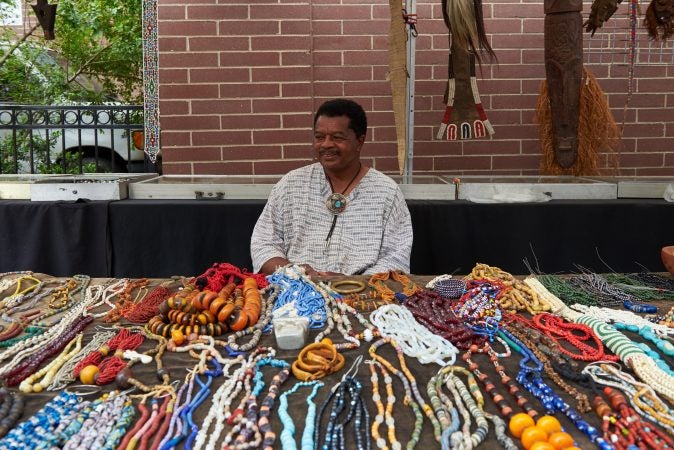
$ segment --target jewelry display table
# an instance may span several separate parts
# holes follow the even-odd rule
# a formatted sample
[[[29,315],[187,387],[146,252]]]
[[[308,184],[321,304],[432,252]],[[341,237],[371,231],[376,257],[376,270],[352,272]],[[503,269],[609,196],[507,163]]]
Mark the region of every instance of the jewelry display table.
[[[393,376],[396,401],[393,412],[397,438],[405,445],[414,427],[414,416],[409,407],[403,405],[404,394],[400,381]],[[340,381],[349,368],[360,358],[369,359],[370,343],[363,342],[359,348],[342,352],[345,359],[344,369],[321,379],[326,385],[318,391],[314,401],[319,407],[330,393],[330,388]],[[167,351],[162,358],[162,365],[170,373],[171,381],[184,380],[189,371],[198,361],[188,354]],[[310,390],[304,389],[303,393],[290,396],[288,409],[297,429],[295,437],[298,443],[304,426],[304,419],[307,409],[306,398]],[[425,391],[428,380],[437,373],[440,366],[433,363],[423,365],[413,358],[405,357],[406,363],[416,379],[423,396],[429,401]],[[369,365],[362,363],[352,371],[363,385],[362,394],[370,414],[370,421],[375,417],[376,410],[372,400],[372,385]],[[26,403],[23,419],[31,416],[55,396],[56,392],[43,391],[38,393],[26,394]],[[136,363],[132,369],[133,376],[143,383],[149,385],[157,384],[157,368],[154,361],[148,364]],[[208,398],[192,413],[192,418],[197,427],[203,423],[212,400],[212,395],[225,379],[221,377],[214,379]],[[418,448],[441,448],[433,436],[432,427],[425,417]],[[559,418],[563,426],[575,439],[581,449],[595,448],[584,435],[563,418]],[[85,329],[83,343],[89,342],[95,334],[100,333],[113,326],[98,318]],[[507,373],[514,377],[518,370],[519,355],[499,360]],[[396,355],[391,346],[385,345],[376,352],[399,368]],[[278,396],[271,417],[271,429],[279,435],[283,427],[277,414]],[[297,357],[299,350],[278,350],[275,356],[290,363]],[[500,448],[491,425],[490,431],[481,448],[489,449]],[[483,355],[480,365],[492,380],[498,380],[498,375]],[[591,411],[582,417],[590,424],[601,429],[601,420]],[[264,334],[258,345],[276,347],[276,342],[273,334]],[[497,408],[480,385],[486,400],[485,408],[489,413],[498,414]],[[171,279],[151,279],[147,287],[148,291],[161,284],[170,285]],[[136,351],[143,353],[155,347],[155,341],[147,339]],[[555,386],[555,391],[568,403],[575,407],[575,400]],[[281,393],[291,389],[297,381],[292,375],[281,389]],[[413,276],[413,281],[422,286],[433,277],[430,276]],[[108,285],[112,280],[104,278],[93,278],[90,285]],[[651,302],[660,307],[661,311],[667,311],[671,306],[670,302]],[[355,448],[353,438],[349,429],[346,448]],[[266,386],[271,382],[271,373],[277,370],[264,370]],[[343,338],[335,331],[330,336],[336,343],[343,342]],[[526,394],[538,411],[544,410],[538,401]],[[307,343],[311,342],[320,330],[310,330]],[[114,388],[114,384],[102,386],[102,392],[109,392]],[[456,364],[466,368],[466,363],[459,357]],[[117,325],[132,325],[123,318]],[[383,379],[380,375],[380,389],[384,396]],[[385,436],[386,428],[383,423],[379,433]],[[368,281],[366,277],[355,277],[350,279]],[[665,360],[670,366],[673,362],[670,356]],[[277,438],[275,448],[280,448],[280,439]],[[50,278],[44,275],[37,276],[42,279]],[[590,396],[590,391],[579,389]],[[359,325],[354,320],[355,325],[359,332]],[[87,400],[96,396],[86,396]],[[184,440],[178,448],[183,448]],[[343,278],[332,278],[337,281]],[[376,447],[373,441],[372,448]]]

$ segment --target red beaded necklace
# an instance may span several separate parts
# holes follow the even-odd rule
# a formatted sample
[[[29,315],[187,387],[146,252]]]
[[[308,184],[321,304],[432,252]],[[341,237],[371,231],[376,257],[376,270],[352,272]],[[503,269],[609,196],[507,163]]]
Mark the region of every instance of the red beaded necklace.
[[[459,349],[466,350],[473,344],[480,345],[485,341],[486,336],[477,334],[462,321],[454,315],[452,302],[433,291],[424,290],[411,295],[404,304],[418,321],[432,332],[437,335],[441,336],[449,341]]]
[[[269,284],[264,274],[249,273],[245,268],[241,269],[229,263],[214,263],[212,267],[207,270],[201,275],[196,278],[195,284],[199,290],[208,290],[219,293],[221,289],[228,284],[235,283],[239,288],[243,288],[243,280],[247,278],[254,278],[257,282],[258,288],[262,289]]]
[[[562,318],[553,314],[547,313],[542,313],[534,315],[532,320],[528,320],[522,316],[517,314],[511,314],[507,316],[510,319],[516,320],[546,335],[553,341],[557,343],[557,347],[560,352],[574,359],[589,362],[603,360],[616,361],[620,358],[616,355],[607,355],[601,340],[588,325],[580,324],[566,321]],[[563,341],[578,349],[579,353],[572,352],[563,345]],[[594,346],[587,344],[588,340],[594,342]]]
[[[594,399],[593,404],[596,413],[602,420],[603,437],[613,444],[616,450],[627,450],[632,446],[636,445],[641,449],[658,449],[674,447],[674,441],[655,424],[644,422],[637,413],[627,402],[624,396],[618,391],[607,386],[602,390],[610,402],[611,406],[598,395]]]
[[[86,356],[77,364],[73,370],[73,376],[77,378],[82,370],[90,366],[94,367],[93,383],[100,385],[104,385],[113,381],[119,372],[127,366],[127,363],[122,359],[122,355],[125,350],[134,350],[140,346],[144,340],[144,336],[140,333],[132,333],[129,329],[123,328],[118,333],[99,349]],[[111,351],[115,351],[113,355],[109,357],[108,356]]]

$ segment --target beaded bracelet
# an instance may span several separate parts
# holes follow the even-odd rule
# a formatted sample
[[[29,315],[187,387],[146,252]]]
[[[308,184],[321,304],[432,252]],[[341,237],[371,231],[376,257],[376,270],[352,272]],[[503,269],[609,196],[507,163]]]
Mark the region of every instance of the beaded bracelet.
[[[336,292],[340,294],[355,294],[364,291],[366,286],[364,281],[345,279],[344,280],[334,281],[330,283],[330,287]],[[346,288],[343,286],[352,286]]]

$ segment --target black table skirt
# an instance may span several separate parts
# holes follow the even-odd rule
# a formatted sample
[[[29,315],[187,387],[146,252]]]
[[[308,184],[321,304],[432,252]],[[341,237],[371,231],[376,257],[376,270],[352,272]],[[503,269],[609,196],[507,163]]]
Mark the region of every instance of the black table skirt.
[[[74,202],[70,201],[54,202],[36,202],[12,200],[1,200],[0,205],[0,272],[23,270],[46,273],[56,276],[70,276],[76,274],[87,274],[93,276],[106,276],[111,273],[112,248],[110,244],[109,215],[108,202],[79,200]]]
[[[0,271],[31,270],[61,276],[83,273],[100,277],[166,277],[174,275],[198,275],[215,262],[227,262],[251,270],[249,247],[253,227],[264,205],[263,200],[126,200],[110,202],[37,202],[2,200],[0,204]],[[674,204],[662,200],[618,200],[566,201],[558,200],[545,203],[477,204],[464,201],[408,201],[414,229],[411,269],[415,274],[468,273],[477,262],[497,266],[509,272],[519,274],[528,273],[524,258],[543,273],[574,272],[581,266],[597,272],[634,272],[646,268],[652,271],[664,271],[660,258],[660,247],[674,244]]]

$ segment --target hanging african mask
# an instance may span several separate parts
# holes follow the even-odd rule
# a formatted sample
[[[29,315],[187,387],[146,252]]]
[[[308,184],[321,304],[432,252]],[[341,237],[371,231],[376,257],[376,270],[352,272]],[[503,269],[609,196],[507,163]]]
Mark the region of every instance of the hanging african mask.
[[[672,35],[674,31],[674,0],[652,0],[646,12],[646,15],[643,21],[643,24],[646,28],[650,37],[655,40],[660,39],[664,41]]]
[[[599,28],[612,17],[622,0],[594,0],[591,7],[591,12],[588,20],[583,24],[586,32],[591,32],[591,36],[594,36],[595,32]]]
[[[450,49],[448,67],[448,81],[444,96],[446,108],[441,125],[436,137],[441,140],[445,137],[450,140],[479,138],[494,134],[494,130],[487,117],[481,102],[476,80],[475,65],[476,60],[481,64],[480,57],[482,50],[495,60],[495,54],[488,42],[484,27],[481,0],[442,0],[443,18],[449,31]]]

